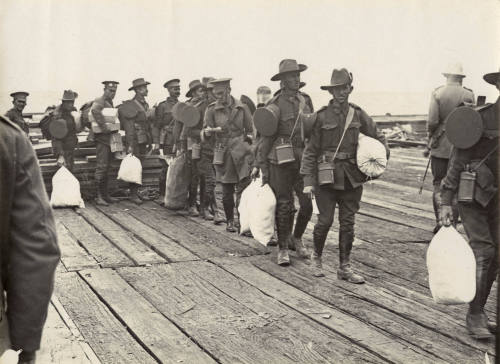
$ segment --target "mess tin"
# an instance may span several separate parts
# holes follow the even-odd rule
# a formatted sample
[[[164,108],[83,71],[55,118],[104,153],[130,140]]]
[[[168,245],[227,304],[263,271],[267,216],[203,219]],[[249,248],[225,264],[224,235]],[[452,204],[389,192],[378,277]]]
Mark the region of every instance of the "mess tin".
[[[276,150],[277,164],[280,165],[288,163],[296,161],[295,160],[295,158],[292,145],[291,143],[283,139],[282,138],[278,145],[276,145]]]
[[[476,180],[477,175],[475,171],[471,171],[467,168],[466,170],[461,172],[460,177],[457,198],[459,202],[466,203],[470,203],[474,201],[474,192]]]
[[[333,184],[334,182],[334,163],[324,156],[323,156],[318,164],[318,184],[321,185]]]
[[[280,110],[278,106],[274,104],[272,104],[256,109],[253,115],[253,119],[254,125],[258,132],[263,136],[270,136],[274,135],[277,131],[278,127],[278,123],[280,116]]]
[[[220,144],[217,144],[214,150],[214,154],[213,163],[215,165],[222,165],[224,164],[224,160],[225,150],[226,149],[224,145],[219,143]]]

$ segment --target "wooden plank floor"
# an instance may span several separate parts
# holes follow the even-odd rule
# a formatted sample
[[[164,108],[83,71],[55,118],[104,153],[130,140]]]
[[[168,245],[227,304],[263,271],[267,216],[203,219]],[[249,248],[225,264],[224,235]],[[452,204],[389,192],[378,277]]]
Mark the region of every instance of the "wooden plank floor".
[[[447,306],[434,304],[428,288],[425,254],[435,221],[431,203],[432,179],[429,171],[422,195],[417,192],[426,164],[420,150],[396,148],[386,174],[381,179],[366,184],[361,209],[356,221],[356,238],[352,256],[355,268],[367,278],[365,285],[353,285],[336,279],[338,263],[338,222],[334,223],[328,237],[324,256],[326,277],[313,278],[310,264],[291,255],[292,265],[286,268],[275,265],[276,248],[267,248],[252,239],[225,232],[225,226],[173,213],[152,202],[137,206],[125,201],[106,207],[97,207],[88,201],[86,209],[59,209],[55,211],[62,255],[39,358],[42,363],[368,363],[483,363],[486,351],[492,363],[495,357],[494,343],[473,341],[467,334],[464,321],[467,305]],[[486,307],[490,319],[496,319],[497,298],[491,295]],[[304,236],[305,245],[312,248],[313,217]]]

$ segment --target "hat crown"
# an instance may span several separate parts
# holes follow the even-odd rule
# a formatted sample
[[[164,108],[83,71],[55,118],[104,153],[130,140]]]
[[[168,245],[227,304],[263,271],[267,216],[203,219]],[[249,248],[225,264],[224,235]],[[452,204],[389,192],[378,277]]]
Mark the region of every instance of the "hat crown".
[[[23,99],[25,100],[29,94],[28,92],[22,91],[18,91],[10,94],[10,96],[14,98],[15,99]]]
[[[192,89],[199,86],[203,86],[200,80],[197,79],[192,81],[189,84],[189,89]]]
[[[279,65],[279,73],[290,72],[296,71],[300,71],[299,66],[296,60],[292,59],[285,59],[281,61]]]
[[[334,69],[332,73],[331,80],[331,86],[344,85],[352,82],[352,76],[350,72],[345,68],[341,68],[343,69]]]
[[[62,98],[63,101],[73,101],[77,98],[78,94],[75,92],[71,90],[64,90]]]
[[[446,70],[442,73],[445,75],[452,75],[465,76],[464,72],[463,71],[463,67],[461,63],[460,62],[456,62],[454,63],[450,63],[448,64]]]
[[[207,87],[210,82],[216,79],[212,77],[203,77],[201,81],[204,86]]]
[[[133,80],[132,84],[134,88],[135,87],[140,86],[145,84],[147,82],[143,79],[145,78],[140,78]]]

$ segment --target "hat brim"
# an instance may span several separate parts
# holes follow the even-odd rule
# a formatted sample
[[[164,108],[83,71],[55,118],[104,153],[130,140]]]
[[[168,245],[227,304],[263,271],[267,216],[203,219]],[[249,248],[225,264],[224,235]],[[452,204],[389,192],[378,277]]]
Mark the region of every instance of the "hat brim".
[[[131,91],[139,87],[144,86],[150,85],[150,82],[145,82],[131,87],[127,90],[130,91]]]
[[[492,85],[496,85],[500,77],[500,72],[492,72],[494,73],[489,73],[484,75],[483,78],[486,82],[492,84]]]
[[[328,90],[336,87],[343,86],[351,83],[349,82],[345,82],[347,83],[343,83],[328,85],[321,86],[319,87],[323,90]]]
[[[444,74],[442,75],[446,77],[451,76],[456,76],[465,78],[466,76],[465,74],[453,73],[448,73],[444,72],[441,74]]]
[[[196,87],[190,89],[186,94],[186,97],[192,97],[192,93],[198,88],[202,88],[205,89],[207,88],[203,85],[202,84],[195,86]]]
[[[308,68],[306,65],[302,64],[298,64],[298,70],[293,70],[282,72],[280,72],[274,75],[271,79],[271,81],[277,81],[282,79],[283,75],[296,72],[300,72],[299,73],[304,71]]]

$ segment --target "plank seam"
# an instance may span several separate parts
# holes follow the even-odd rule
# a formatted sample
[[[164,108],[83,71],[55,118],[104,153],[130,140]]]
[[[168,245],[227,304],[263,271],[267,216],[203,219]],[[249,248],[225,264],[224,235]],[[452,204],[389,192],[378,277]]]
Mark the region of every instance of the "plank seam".
[[[147,296],[140,295],[148,302],[166,319],[170,322],[181,332],[188,338],[204,352],[209,356],[215,361],[220,364],[222,364],[222,362],[210,352],[201,345],[198,341],[179,325],[174,321],[164,314],[155,304],[155,303],[149,300]],[[137,292],[134,286],[127,281],[120,273],[119,270],[114,270],[123,280],[127,284],[133,289]],[[119,319],[125,326],[129,331],[129,328]],[[114,311],[110,309],[113,314],[116,315]]]

